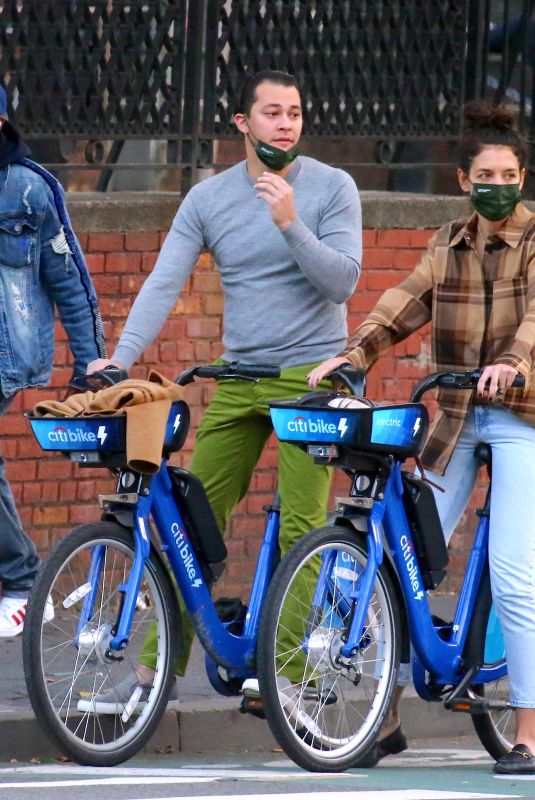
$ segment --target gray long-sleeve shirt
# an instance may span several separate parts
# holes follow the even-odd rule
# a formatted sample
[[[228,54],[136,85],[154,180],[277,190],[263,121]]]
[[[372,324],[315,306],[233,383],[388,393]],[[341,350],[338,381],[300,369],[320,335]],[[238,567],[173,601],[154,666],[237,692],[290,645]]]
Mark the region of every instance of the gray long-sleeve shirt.
[[[317,362],[336,354],[345,346],[347,331],[345,302],[353,293],[359,273],[362,249],[360,200],[353,180],[347,173],[306,157],[298,157],[285,178],[293,187],[298,218],[283,232],[272,221],[268,203],[259,199],[244,162],[194,186],[181,204],[153,271],[144,284],[131,310],[114,357],[129,367],[158,334],[202,251],[206,249],[212,253],[220,274],[224,298],[223,336],[224,358],[251,364],[271,364],[287,367]]]

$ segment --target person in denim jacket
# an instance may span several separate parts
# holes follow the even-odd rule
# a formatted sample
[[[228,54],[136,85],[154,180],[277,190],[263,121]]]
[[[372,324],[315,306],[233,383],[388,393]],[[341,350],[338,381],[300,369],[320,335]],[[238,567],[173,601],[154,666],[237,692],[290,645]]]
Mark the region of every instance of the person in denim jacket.
[[[52,370],[54,350],[54,311],[56,307],[68,337],[69,345],[74,357],[74,375],[85,374],[87,364],[105,353],[102,325],[95,294],[89,273],[69,220],[61,186],[46,170],[27,158],[29,150],[14,127],[7,119],[7,98],[5,90],[0,85],[0,417],[4,413],[18,390],[48,384]],[[28,595],[39,564],[35,546],[23,530],[6,476],[4,459],[0,456],[0,580],[2,584],[2,598],[0,602],[0,637],[14,636],[22,632]]]

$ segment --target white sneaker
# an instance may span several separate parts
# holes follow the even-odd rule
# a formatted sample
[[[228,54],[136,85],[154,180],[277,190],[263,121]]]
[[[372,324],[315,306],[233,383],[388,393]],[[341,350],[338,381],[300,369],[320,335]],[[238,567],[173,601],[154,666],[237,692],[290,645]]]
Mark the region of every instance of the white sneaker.
[[[297,729],[304,729],[315,738],[321,738],[322,734],[322,730],[308,713],[305,709],[306,695],[306,691],[301,686],[294,684],[287,678],[281,676],[277,678],[278,695],[282,706],[290,718],[296,722]]]
[[[256,698],[260,697],[259,684],[258,679],[254,678],[249,678],[244,681],[242,685],[242,692],[244,696],[251,698]]]
[[[28,598],[7,597],[5,595],[0,601],[0,637],[13,637],[19,635],[23,630],[28,602]]]
[[[4,596],[0,601],[0,636],[5,638],[17,636],[22,632],[24,625],[28,602],[28,598],[22,598],[8,597]],[[50,622],[54,617],[54,608],[51,596],[49,595],[45,606],[44,617],[44,622]]]
[[[294,720],[297,724],[297,729],[305,729],[313,736],[317,738],[322,736],[321,729],[309,714],[305,711],[305,703],[310,700],[310,690],[304,689],[298,685],[292,684],[290,680],[283,676],[278,676],[277,681],[278,695],[282,706],[290,718]],[[242,692],[245,697],[253,699],[260,698],[259,681],[253,677],[245,680],[242,686]],[[317,693],[314,689],[313,695],[317,702]]]
[[[53,620],[55,615],[54,608],[53,600],[51,595],[49,594],[45,605],[44,616],[44,622],[49,622]]]
[[[78,711],[101,715],[122,715],[128,712],[128,718],[134,710],[141,711],[147,704],[149,695],[153,683],[146,683],[140,684],[134,672],[106,691],[90,696],[85,696],[78,700],[77,707]],[[174,703],[175,709],[178,699],[177,683],[175,679],[168,700],[168,707],[171,711]]]

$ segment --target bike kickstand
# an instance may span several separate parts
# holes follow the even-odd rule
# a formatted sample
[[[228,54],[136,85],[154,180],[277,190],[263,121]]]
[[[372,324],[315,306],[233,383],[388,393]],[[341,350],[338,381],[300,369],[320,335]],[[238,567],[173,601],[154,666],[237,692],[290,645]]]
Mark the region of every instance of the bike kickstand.
[[[468,670],[458,685],[453,688],[449,695],[444,700],[444,707],[449,710],[453,709],[456,702],[461,698],[462,698],[465,690],[472,682],[474,677],[480,669],[480,665],[472,665]]]

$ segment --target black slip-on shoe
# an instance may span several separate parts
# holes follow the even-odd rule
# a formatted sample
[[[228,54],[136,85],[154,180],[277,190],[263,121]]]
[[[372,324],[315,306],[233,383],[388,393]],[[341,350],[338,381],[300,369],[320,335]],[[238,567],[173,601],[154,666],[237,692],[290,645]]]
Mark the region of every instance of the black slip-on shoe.
[[[407,740],[400,725],[396,730],[382,740],[375,742],[373,746],[355,762],[352,766],[358,768],[371,768],[377,765],[380,760],[386,756],[400,753],[407,749],[408,745]]]
[[[494,766],[493,771],[500,774],[535,774],[535,757],[529,748],[523,744],[516,744],[510,751],[510,752],[498,760]]]

